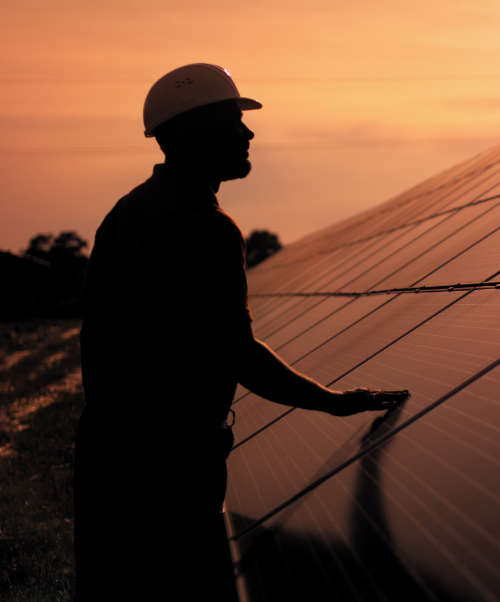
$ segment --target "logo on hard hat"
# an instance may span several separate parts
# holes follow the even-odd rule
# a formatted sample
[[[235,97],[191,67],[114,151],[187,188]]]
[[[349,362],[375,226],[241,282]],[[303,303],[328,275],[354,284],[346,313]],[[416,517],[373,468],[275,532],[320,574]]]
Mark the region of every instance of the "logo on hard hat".
[[[189,77],[188,77],[183,80],[176,80],[175,85],[176,88],[180,88],[185,86],[188,85],[192,85],[194,82],[194,80]]]

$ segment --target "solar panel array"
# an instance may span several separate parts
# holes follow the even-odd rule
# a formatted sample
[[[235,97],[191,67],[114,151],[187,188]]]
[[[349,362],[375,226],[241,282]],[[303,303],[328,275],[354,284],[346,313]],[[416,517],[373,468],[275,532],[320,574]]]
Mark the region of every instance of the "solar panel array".
[[[430,600],[475,601],[500,601],[500,460],[500,147],[489,150],[438,175],[375,208],[303,238],[248,272],[255,334],[300,371],[333,388],[410,389],[411,397],[402,407],[390,413],[368,412],[344,418],[277,405],[239,388],[233,406],[236,413],[235,445],[229,459],[229,482],[225,505],[227,526],[240,600],[249,602],[323,600],[356,601]]]

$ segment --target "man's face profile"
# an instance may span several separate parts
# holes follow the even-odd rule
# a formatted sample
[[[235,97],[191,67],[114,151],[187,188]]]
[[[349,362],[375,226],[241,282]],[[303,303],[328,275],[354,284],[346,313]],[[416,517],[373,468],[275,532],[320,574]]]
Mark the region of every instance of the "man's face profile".
[[[208,148],[212,150],[211,162],[221,180],[227,180],[246,177],[251,169],[251,164],[248,160],[250,141],[254,136],[253,132],[242,122],[242,113],[236,103],[232,102],[214,104],[212,108],[212,118],[208,123],[206,131]]]
[[[186,164],[200,167],[206,172],[222,181],[240,178],[244,178],[251,171],[251,164],[248,158],[249,144],[254,134],[242,121],[242,112],[235,101],[224,101],[190,111],[168,124],[163,136],[160,131],[160,144],[164,150],[168,160],[181,161]]]

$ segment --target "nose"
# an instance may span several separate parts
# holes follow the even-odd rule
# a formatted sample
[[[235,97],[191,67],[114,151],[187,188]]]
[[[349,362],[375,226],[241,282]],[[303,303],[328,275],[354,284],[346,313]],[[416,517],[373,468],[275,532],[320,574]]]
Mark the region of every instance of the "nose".
[[[244,132],[248,140],[252,140],[254,137],[254,132],[248,128],[245,124],[242,124],[244,129]]]

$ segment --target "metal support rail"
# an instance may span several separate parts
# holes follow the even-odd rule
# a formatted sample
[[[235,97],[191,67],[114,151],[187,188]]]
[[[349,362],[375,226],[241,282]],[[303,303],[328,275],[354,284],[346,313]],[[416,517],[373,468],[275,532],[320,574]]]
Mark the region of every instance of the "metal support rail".
[[[385,294],[393,294],[447,292],[474,290],[489,290],[500,289],[500,282],[481,282],[479,283],[459,283],[448,285],[439,285],[397,288],[362,291],[327,291],[303,292],[259,293],[251,294],[248,296],[252,298],[261,297],[330,297],[352,297],[369,296]]]

